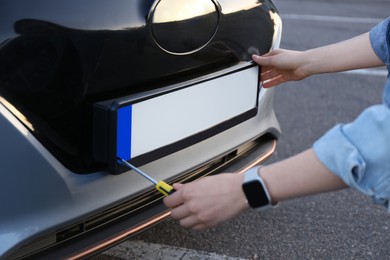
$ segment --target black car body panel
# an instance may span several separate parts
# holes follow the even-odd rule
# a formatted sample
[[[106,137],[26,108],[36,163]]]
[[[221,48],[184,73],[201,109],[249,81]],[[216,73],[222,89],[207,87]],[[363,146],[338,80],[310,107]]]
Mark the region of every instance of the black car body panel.
[[[159,6],[159,1],[94,1],[74,1],[60,2],[45,0],[23,1],[2,1],[0,15],[0,60],[0,94],[5,104],[10,104],[22,114],[18,117],[23,120],[38,139],[65,165],[76,172],[90,172],[107,167],[106,163],[99,162],[93,155],[92,138],[94,129],[92,120],[93,104],[109,99],[160,88],[172,84],[195,78],[251,59],[250,53],[265,53],[270,49],[274,33],[274,25],[270,14],[277,11],[270,1],[241,1],[237,8],[228,1],[212,2],[216,9],[216,13],[181,21],[157,22],[153,18],[154,7]],[[192,29],[191,33],[183,35],[183,29]],[[203,29],[208,22],[212,23],[211,29]],[[244,5],[249,9],[241,10]],[[224,7],[225,2],[229,8]]]

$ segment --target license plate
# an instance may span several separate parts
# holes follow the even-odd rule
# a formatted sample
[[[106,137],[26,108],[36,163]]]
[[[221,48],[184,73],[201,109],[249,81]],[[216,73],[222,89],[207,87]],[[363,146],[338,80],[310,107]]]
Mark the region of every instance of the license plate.
[[[111,127],[110,134],[116,136],[109,138],[115,145],[110,145],[109,160],[115,160],[119,157],[139,165],[152,161],[189,146],[208,138],[232,127],[256,115],[259,89],[258,76],[258,67],[254,66],[231,73],[216,77],[210,80],[202,81],[198,83],[175,87],[164,92],[148,96],[130,97],[111,102]]]

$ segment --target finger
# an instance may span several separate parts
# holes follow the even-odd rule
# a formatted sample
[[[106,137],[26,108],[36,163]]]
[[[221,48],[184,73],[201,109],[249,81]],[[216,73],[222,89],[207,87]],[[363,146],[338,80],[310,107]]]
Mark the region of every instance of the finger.
[[[270,71],[274,70],[276,68],[272,66],[261,66],[261,73],[259,74],[263,75],[266,74]]]
[[[252,59],[255,59],[260,58],[260,59],[269,57],[277,55],[285,51],[284,49],[277,49],[273,50],[267,53],[260,55],[254,54],[252,55]]]
[[[199,224],[194,226],[193,225],[192,229],[198,231],[204,230],[210,227],[204,224]]]
[[[180,183],[174,183],[173,186],[176,191],[182,188],[184,185]]]
[[[280,76],[264,81],[262,84],[262,85],[264,88],[268,88],[276,86],[285,82],[287,81],[281,76]]]
[[[171,210],[171,217],[178,220],[183,219],[191,215],[191,213],[185,205],[181,205]]]
[[[192,215],[190,216],[180,220],[180,225],[186,228],[191,228],[198,225],[205,225],[199,221],[196,217],[197,216]]]
[[[270,51],[270,52],[267,53],[259,56],[263,57],[267,57],[272,56],[285,52],[287,50],[283,49],[279,48],[280,49],[275,49]]]
[[[265,69],[263,70],[262,68],[261,77],[261,81],[262,81],[274,78],[280,75],[280,71],[277,69],[273,67],[267,70]]]
[[[176,188],[175,184],[174,187],[176,190],[177,191],[168,196],[163,199],[163,203],[164,203],[166,207],[170,208],[174,208],[178,206],[183,204],[184,202],[182,195],[181,189],[183,185],[179,186],[181,187]]]
[[[215,226],[217,224],[213,223],[203,223],[198,221],[198,224],[194,224],[190,226],[185,226],[186,228],[190,228],[197,231],[205,230]]]
[[[268,66],[272,64],[271,61],[270,57],[268,56],[264,56],[252,55],[252,60],[259,65],[264,66]]]

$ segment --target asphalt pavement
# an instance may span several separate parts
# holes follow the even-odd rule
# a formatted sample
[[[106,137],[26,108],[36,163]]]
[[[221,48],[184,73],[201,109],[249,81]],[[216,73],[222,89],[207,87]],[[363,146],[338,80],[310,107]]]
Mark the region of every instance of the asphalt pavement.
[[[390,214],[383,208],[373,205],[369,199],[355,191],[350,189],[342,191],[297,199],[281,203],[276,209],[260,214],[249,210],[236,219],[207,231],[197,232],[182,228],[173,220],[169,220],[148,230],[126,242],[126,245],[111,250],[100,257],[106,259],[115,259],[120,258],[135,259],[144,257],[128,254],[131,246],[142,244],[183,249],[187,250],[186,259],[234,259],[238,258],[251,259],[390,259]],[[278,161],[311,147],[312,143],[335,124],[350,122],[366,107],[380,103],[386,75],[384,70],[377,69],[352,73],[323,74],[311,77],[299,82],[288,83],[278,87],[275,99],[275,107],[282,129],[282,136],[278,142],[277,151],[268,163]],[[283,21],[282,48],[302,50],[340,41],[366,32],[380,20],[390,15],[390,1],[378,0],[275,0]],[[180,259],[181,255],[166,257],[158,257],[162,259]],[[118,254],[124,248],[128,248],[127,254]],[[206,252],[202,256],[196,252]],[[143,250],[147,253],[147,245]]]

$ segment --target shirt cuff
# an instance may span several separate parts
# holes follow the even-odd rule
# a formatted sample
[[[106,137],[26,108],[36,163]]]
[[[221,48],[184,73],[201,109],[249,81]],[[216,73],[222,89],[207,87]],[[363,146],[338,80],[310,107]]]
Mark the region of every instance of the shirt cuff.
[[[366,164],[356,147],[349,141],[343,130],[344,125],[338,124],[329,131],[317,141],[313,145],[314,150],[319,160],[331,171],[345,182],[348,186],[356,188],[365,193],[357,184],[361,179],[366,168]]]
[[[389,69],[390,63],[389,45],[388,39],[390,39],[390,17],[389,17],[383,21],[375,26],[370,30],[369,36],[371,45],[374,51],[378,57],[379,58],[385,63],[388,69]]]
[[[314,151],[321,162],[330,170],[344,181],[349,186],[373,198],[375,203],[383,205],[389,209],[390,189],[390,162],[389,158],[390,150],[390,146],[388,143],[390,139],[390,110],[384,105],[377,105],[369,108],[362,112],[354,122],[345,125],[339,124],[330,130],[313,145]]]

